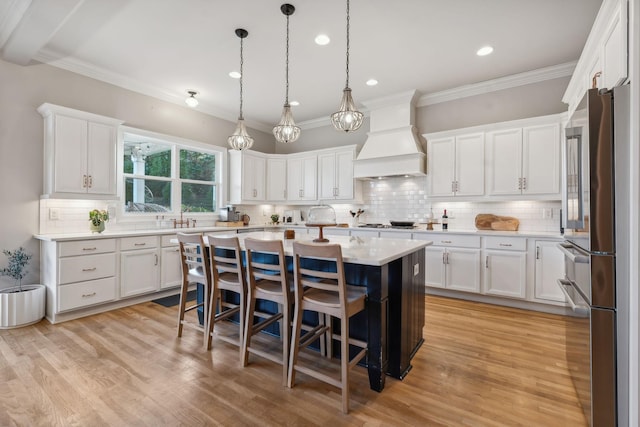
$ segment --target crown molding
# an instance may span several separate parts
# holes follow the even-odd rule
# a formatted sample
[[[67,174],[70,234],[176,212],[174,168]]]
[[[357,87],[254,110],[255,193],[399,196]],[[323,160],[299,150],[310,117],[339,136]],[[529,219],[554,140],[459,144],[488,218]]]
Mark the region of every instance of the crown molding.
[[[188,108],[184,103],[185,96],[176,96],[172,91],[129,78],[117,73],[113,73],[79,60],[69,58],[59,59],[57,54],[49,50],[42,50],[33,58],[36,60],[46,64],[101,81],[135,92]],[[237,112],[233,112],[215,107],[200,100],[197,111],[208,114],[215,117],[235,123],[237,120]],[[250,128],[269,133],[272,131],[272,126],[259,122],[245,119],[246,126]]]
[[[566,63],[542,68],[530,71],[499,78],[446,90],[423,95],[418,100],[417,107],[421,107],[451,101],[468,97],[516,87],[558,78],[570,76],[573,74],[577,61],[574,61]]]

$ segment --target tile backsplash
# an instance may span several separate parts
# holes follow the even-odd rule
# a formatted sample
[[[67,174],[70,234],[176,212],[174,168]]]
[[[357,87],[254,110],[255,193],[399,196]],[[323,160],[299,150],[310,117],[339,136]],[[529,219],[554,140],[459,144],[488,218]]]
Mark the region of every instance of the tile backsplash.
[[[466,202],[431,200],[426,193],[426,177],[401,178],[397,177],[363,182],[363,204],[332,204],[336,212],[337,223],[352,223],[352,217],[348,211],[362,209],[366,212],[359,218],[359,223],[381,223],[386,224],[391,220],[403,221],[426,222],[428,213],[432,210],[435,218],[439,220],[445,208],[449,217],[449,230],[475,230],[475,216],[480,213],[486,213],[516,217],[520,222],[519,230],[537,232],[559,232],[561,201],[498,201]],[[107,225],[108,230],[116,231],[143,230],[172,227],[171,220],[179,217],[175,215],[165,215],[163,219],[156,219],[154,214],[138,219],[117,217],[118,201],[69,200],[65,199],[41,199],[40,204],[40,234],[61,233],[76,233],[89,231],[88,212],[92,209],[108,209],[111,214],[111,219]],[[252,225],[270,224],[270,214],[277,213],[282,217],[285,210],[300,209],[304,221],[310,205],[300,206],[264,204],[266,205],[245,205],[237,206],[238,211],[250,216]],[[185,218],[196,217],[198,226],[214,226],[218,216],[213,214],[203,214],[193,215],[185,214]]]

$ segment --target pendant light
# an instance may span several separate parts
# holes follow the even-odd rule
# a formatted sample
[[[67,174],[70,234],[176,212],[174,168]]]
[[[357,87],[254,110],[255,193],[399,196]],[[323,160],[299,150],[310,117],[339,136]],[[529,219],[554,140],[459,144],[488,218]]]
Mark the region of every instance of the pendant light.
[[[336,130],[348,132],[358,130],[362,124],[364,115],[359,111],[357,111],[351,94],[351,90],[349,87],[349,51],[350,45],[349,41],[350,19],[350,1],[346,1],[347,6],[346,13],[347,11],[346,40],[346,83],[340,104],[339,110],[331,115],[331,122]]]
[[[288,99],[289,91],[289,17],[295,12],[295,7],[290,4],[283,4],[280,9],[286,17],[286,69],[285,73],[286,87],[285,103],[283,109],[281,118],[279,124],[273,128],[273,133],[277,141],[281,143],[291,143],[296,141],[300,135],[300,128],[295,124]]]
[[[240,103],[239,116],[236,129],[232,135],[228,139],[228,143],[233,150],[244,150],[252,147],[254,140],[248,133],[245,126],[243,116],[243,76],[244,78],[243,69],[243,40],[248,36],[248,32],[243,29],[236,29],[235,33],[240,39]]]

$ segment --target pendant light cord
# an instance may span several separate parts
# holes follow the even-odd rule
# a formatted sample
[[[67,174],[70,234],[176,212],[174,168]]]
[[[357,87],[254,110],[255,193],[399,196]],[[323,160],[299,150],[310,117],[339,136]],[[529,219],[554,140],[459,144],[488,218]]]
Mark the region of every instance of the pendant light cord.
[[[347,0],[346,5],[347,3],[346,15],[347,13],[347,33],[346,42],[347,40],[346,47],[347,45],[346,52],[346,83],[345,88],[349,88],[349,60],[350,42],[349,38],[350,28],[350,8],[349,4],[350,4],[349,0]]]
[[[240,41],[240,109],[239,120],[243,120],[243,40],[244,40],[241,36]]]
[[[285,101],[285,105],[289,105],[288,94],[289,96],[289,15],[286,15],[286,65],[285,70],[286,88]]]

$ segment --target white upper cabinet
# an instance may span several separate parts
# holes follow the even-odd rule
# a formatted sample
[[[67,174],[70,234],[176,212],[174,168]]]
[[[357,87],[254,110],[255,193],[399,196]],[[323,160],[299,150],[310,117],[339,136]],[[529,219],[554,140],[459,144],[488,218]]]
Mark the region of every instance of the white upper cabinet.
[[[560,144],[559,123],[554,123],[487,132],[488,189],[488,195],[555,195],[559,197],[560,189]]]
[[[442,138],[427,138],[428,150],[428,174],[430,182],[430,196],[482,196],[484,192],[484,132],[458,135]]]
[[[287,200],[287,162],[286,157],[269,157],[267,160],[267,177],[266,200],[272,202],[283,202]]]
[[[50,104],[43,104],[38,109],[45,121],[44,146],[44,193],[50,197],[111,198],[116,196],[116,158],[117,128],[122,121]]]
[[[318,154],[319,180],[319,199],[324,200],[334,199],[339,200],[349,200],[354,199],[354,170],[353,161],[355,157],[355,148],[351,148],[327,153]]]
[[[291,156],[287,158],[287,201],[313,201],[317,200],[317,154],[311,154]]]
[[[628,36],[629,32],[628,23],[628,0],[604,0],[602,4],[586,42],[562,100],[569,105],[569,114],[573,112],[587,90],[593,87],[610,89],[626,82],[628,77]]]
[[[237,204],[244,203],[249,203],[264,202],[266,193],[266,155],[248,150],[243,151],[229,150],[229,202]]]

